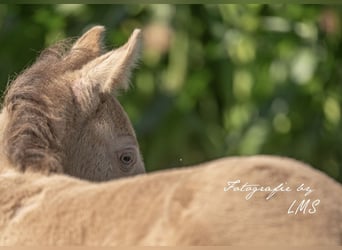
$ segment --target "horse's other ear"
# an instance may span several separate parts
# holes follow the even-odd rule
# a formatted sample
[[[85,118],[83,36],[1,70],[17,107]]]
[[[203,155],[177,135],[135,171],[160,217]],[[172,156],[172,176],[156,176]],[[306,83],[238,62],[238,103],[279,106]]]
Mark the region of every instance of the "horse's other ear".
[[[126,90],[129,86],[129,80],[131,73],[139,58],[141,47],[141,30],[138,29],[134,30],[129,39],[124,45],[105,54],[99,57],[92,61],[88,64],[82,69],[82,75],[86,77],[87,81],[97,89],[102,93],[108,93],[113,92],[118,89],[122,89]]]
[[[104,26],[94,26],[94,27],[90,29],[85,33],[76,41],[72,47],[71,52],[71,53],[77,50],[82,49],[86,49],[95,53],[100,53],[102,50],[102,46],[103,46],[102,42],[105,30]]]
[[[70,50],[69,54],[64,58],[68,63],[72,69],[81,68],[85,64],[94,59],[102,54],[103,50],[103,37],[106,29],[102,26],[95,26],[90,29],[85,33],[75,42]]]

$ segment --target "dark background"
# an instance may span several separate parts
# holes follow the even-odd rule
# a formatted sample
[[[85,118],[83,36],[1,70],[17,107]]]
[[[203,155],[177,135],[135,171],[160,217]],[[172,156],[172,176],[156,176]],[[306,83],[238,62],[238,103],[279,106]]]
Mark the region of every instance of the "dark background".
[[[341,128],[342,64],[341,22],[342,6],[281,4],[269,5],[256,4],[250,5],[69,5],[0,5],[0,87],[2,92],[10,80],[31,64],[42,49],[59,40],[80,35],[92,25],[101,24],[107,27],[106,45],[109,49],[125,42],[134,28],[144,28],[145,48],[139,68],[134,73],[132,89],[119,97],[136,130],[148,171],[194,164],[225,156],[263,154],[287,156],[309,163],[336,179],[342,182],[342,137]]]

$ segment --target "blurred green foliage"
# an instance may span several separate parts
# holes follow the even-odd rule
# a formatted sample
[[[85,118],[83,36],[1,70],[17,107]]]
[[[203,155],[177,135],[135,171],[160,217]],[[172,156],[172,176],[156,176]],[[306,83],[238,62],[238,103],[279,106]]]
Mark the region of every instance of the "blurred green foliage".
[[[107,27],[106,45],[110,48],[123,44],[132,30],[137,27],[145,29],[145,47],[140,65],[133,78],[134,85],[130,91],[119,98],[135,126],[148,171],[199,163],[223,156],[265,154],[288,156],[309,163],[342,182],[342,132],[341,124],[342,80],[342,47],[341,28],[342,6],[281,4],[267,5],[258,4],[246,5],[71,5],[0,5],[0,75],[1,89],[23,69],[32,63],[40,50],[58,40],[79,35],[92,25],[101,24]]]

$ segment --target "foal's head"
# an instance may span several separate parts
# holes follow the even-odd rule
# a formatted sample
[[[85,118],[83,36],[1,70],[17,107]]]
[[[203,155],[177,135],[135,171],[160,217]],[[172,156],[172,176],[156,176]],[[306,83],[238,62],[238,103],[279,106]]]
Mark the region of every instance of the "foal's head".
[[[44,50],[35,63],[16,78],[7,91],[5,98],[3,111],[6,115],[7,120],[3,136],[3,146],[5,154],[11,163],[22,171],[35,171],[47,173],[55,172],[68,174],[79,178],[97,181],[102,181],[145,172],[143,162],[135,134],[128,117],[115,96],[118,90],[128,88],[130,74],[138,58],[141,42],[140,30],[135,30],[127,42],[121,47],[106,53],[102,53],[102,38],[104,31],[103,26],[96,26],[87,32],[68,49],[61,43]]]

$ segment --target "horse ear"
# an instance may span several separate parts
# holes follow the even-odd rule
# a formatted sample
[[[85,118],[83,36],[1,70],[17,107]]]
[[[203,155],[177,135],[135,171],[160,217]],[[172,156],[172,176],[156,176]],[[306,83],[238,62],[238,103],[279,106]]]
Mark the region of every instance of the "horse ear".
[[[90,29],[79,38],[73,45],[69,53],[65,58],[69,63],[73,69],[80,68],[85,64],[94,59],[102,54],[103,41],[102,43],[105,30],[104,26],[95,26]]]
[[[86,49],[95,53],[100,53],[102,50],[102,41],[105,30],[104,26],[94,26],[94,27],[90,29],[79,38],[74,44],[71,50],[71,52],[72,52],[79,49]]]
[[[102,93],[108,93],[113,92],[117,89],[122,89],[126,90],[129,86],[129,79],[132,71],[136,64],[138,60],[141,48],[141,30],[138,29],[134,30],[129,39],[124,45],[105,54],[95,59],[86,65],[82,69],[82,75],[86,77],[88,84],[94,85],[92,89],[98,89]]]

